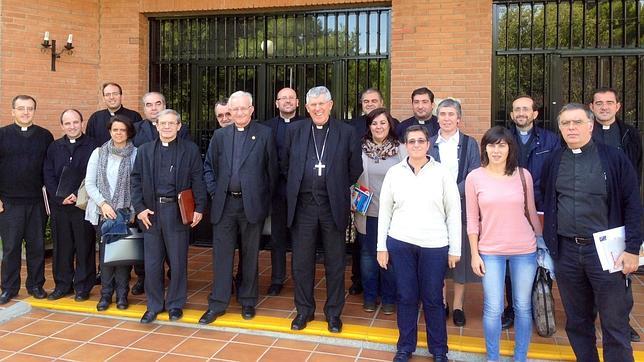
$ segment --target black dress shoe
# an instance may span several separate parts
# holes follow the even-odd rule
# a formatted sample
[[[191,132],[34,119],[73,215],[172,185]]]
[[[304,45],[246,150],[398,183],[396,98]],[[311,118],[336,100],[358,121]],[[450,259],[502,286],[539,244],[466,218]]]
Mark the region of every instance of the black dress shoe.
[[[133,286],[131,290],[132,295],[140,295],[144,293],[144,280],[143,278],[139,278],[135,284]]]
[[[183,314],[183,313],[182,309],[178,308],[171,308],[168,312],[170,322],[171,321],[176,321],[182,318]]]
[[[292,321],[291,326],[291,330],[301,330],[305,328],[306,328],[308,322],[315,320],[313,315],[309,316],[306,316],[302,314],[297,314],[294,320]]]
[[[201,316],[201,317],[198,322],[198,323],[202,325],[206,325],[211,323],[215,321],[217,317],[221,316],[225,314],[225,311],[216,311],[209,309]]]
[[[152,312],[148,310],[146,310],[146,311],[139,322],[143,324],[147,324],[151,323],[156,320],[157,316],[157,313]]]
[[[108,309],[111,303],[111,296],[109,297],[105,296],[101,296],[101,297],[96,307],[97,311],[104,311]]]
[[[36,287],[28,290],[28,294],[32,296],[37,299],[43,299],[47,297],[47,294],[42,287]]]
[[[271,284],[267,291],[267,295],[272,296],[276,296],[280,294],[283,287],[283,285],[281,284]]]
[[[441,355],[439,356],[433,356],[433,358],[434,362],[448,362],[448,359],[446,355]]]
[[[455,326],[461,327],[465,326],[466,322],[466,318],[463,310],[459,309],[454,309],[453,314],[453,322]]]
[[[80,293],[76,293],[74,300],[77,302],[80,302],[85,301],[89,299],[89,293],[84,293],[78,292]]]
[[[129,305],[129,303],[126,295],[121,297],[117,297],[116,302],[117,307],[119,310],[123,310],[128,309]]]
[[[343,325],[341,320],[340,317],[328,317],[327,320],[328,327],[328,331],[332,333],[340,333],[342,330],[342,325]]]
[[[58,289],[57,288],[52,291],[47,298],[49,300],[57,300],[67,296],[73,293],[73,289],[66,290]]]
[[[514,312],[512,308],[511,307],[507,307],[504,311],[502,317],[502,330],[506,330],[512,327],[514,322]]]
[[[412,354],[409,352],[397,351],[393,359],[393,362],[406,362],[410,359]]]
[[[353,282],[349,289],[349,294],[352,295],[358,295],[362,293],[363,292],[363,288],[360,282]]]
[[[241,314],[244,320],[249,320],[254,318],[256,313],[255,311],[255,307],[253,306],[242,306],[242,309]]]
[[[631,342],[640,342],[641,339],[640,336],[635,329],[631,326],[629,326],[630,330],[630,338]]]
[[[17,296],[18,293],[17,292],[13,292],[3,291],[0,295],[0,305],[2,305],[8,303],[13,297]]]
[[[101,270],[99,269],[96,275],[96,276],[95,280],[94,285],[101,285]]]

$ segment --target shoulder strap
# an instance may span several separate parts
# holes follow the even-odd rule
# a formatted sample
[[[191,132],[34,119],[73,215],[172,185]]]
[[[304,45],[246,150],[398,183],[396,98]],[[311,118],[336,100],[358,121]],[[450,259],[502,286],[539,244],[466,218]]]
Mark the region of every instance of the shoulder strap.
[[[458,162],[459,162],[458,168],[457,183],[459,183],[464,179],[465,175],[464,176],[465,170],[465,166],[467,155],[469,140],[469,136],[467,135],[463,135],[462,145],[460,151]]]
[[[518,170],[520,177],[522,185],[524,198],[524,212],[525,216],[533,230],[534,230],[534,227],[530,218],[527,205],[527,186],[523,170],[523,168],[519,167],[518,166]]]

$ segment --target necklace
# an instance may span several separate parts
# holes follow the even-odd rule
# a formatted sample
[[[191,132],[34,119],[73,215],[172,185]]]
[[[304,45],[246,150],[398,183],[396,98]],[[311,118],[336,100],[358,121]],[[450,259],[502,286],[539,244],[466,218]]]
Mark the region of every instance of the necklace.
[[[324,155],[326,144],[327,139],[329,131],[329,128],[327,128],[323,142],[321,153],[318,150],[317,141],[316,143],[315,135],[315,131],[313,127],[314,126],[311,126],[311,130],[314,142],[315,149],[318,162],[314,167],[317,171],[318,176],[322,177],[322,172],[325,167],[326,167],[321,161]]]

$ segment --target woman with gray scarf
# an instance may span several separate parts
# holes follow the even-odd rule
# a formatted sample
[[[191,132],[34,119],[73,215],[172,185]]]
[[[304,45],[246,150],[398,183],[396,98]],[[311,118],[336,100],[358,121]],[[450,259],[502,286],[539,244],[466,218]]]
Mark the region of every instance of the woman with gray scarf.
[[[135,132],[132,121],[125,116],[114,115],[107,124],[111,139],[93,152],[89,160],[85,182],[89,198],[85,218],[100,229],[99,225],[106,219],[116,219],[118,210],[125,209],[133,215],[130,192],[130,174],[136,155],[136,149],[132,142]],[[129,305],[127,297],[129,290],[130,266],[109,267],[104,265],[104,243],[100,242],[101,293],[101,297],[97,306],[98,311],[106,310],[112,302],[112,295],[116,290],[116,301],[118,309],[127,309]]]

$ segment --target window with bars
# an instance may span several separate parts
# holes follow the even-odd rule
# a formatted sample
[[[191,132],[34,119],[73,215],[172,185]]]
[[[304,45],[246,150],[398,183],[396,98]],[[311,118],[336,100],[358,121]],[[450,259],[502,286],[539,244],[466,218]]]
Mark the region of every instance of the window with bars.
[[[619,92],[622,106],[619,116],[627,122],[641,128],[644,115],[644,0],[612,0],[506,1],[494,0],[493,51],[493,92],[492,115],[493,124],[504,124],[508,122],[512,99],[517,95],[528,94],[535,98],[540,108],[540,120],[544,122],[546,127],[553,128],[557,113],[563,104],[570,102],[589,103],[593,89],[602,86],[611,86]]]
[[[331,90],[334,100],[334,116],[340,119],[352,118],[360,113],[359,92],[370,87],[381,89],[385,99],[389,97],[390,8],[375,8],[302,12],[282,12],[278,14],[237,14],[187,17],[150,18],[150,89],[162,92],[166,97],[169,107],[176,109],[189,124],[194,139],[205,149],[209,138],[216,125],[213,107],[215,102],[237,90],[244,90],[254,94],[255,118],[262,120],[275,116],[277,112],[274,102],[278,91],[286,85],[295,89],[300,100],[300,114],[305,116],[304,99],[307,90],[316,85],[325,85]]]

